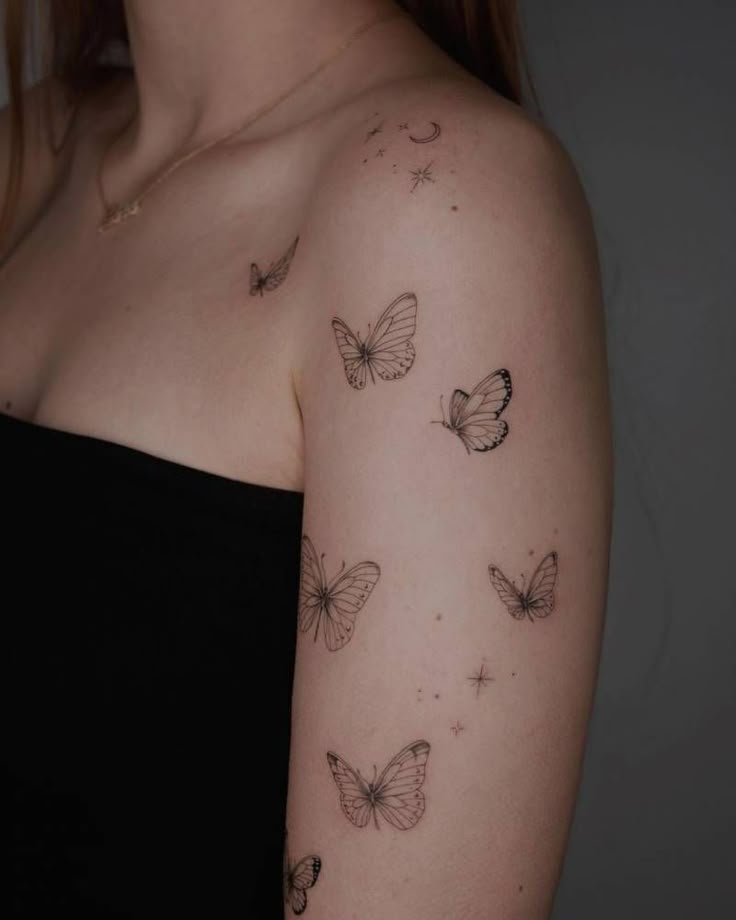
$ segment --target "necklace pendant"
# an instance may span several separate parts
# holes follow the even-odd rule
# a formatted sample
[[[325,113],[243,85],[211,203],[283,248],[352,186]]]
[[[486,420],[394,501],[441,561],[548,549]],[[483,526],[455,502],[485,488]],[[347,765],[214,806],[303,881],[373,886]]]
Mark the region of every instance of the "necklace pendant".
[[[112,207],[103,219],[98,228],[100,232],[104,232],[119,224],[124,222],[130,218],[137,216],[143,209],[139,198],[126,204]]]

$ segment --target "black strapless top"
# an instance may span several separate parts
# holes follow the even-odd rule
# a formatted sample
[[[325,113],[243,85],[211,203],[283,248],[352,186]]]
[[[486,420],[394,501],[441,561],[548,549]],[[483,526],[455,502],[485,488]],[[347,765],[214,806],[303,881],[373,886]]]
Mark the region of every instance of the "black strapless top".
[[[265,920],[282,917],[282,855],[299,570],[302,493],[241,483],[100,439],[44,428],[0,414],[0,460],[3,472],[2,527],[5,535],[3,619],[11,711],[2,745],[14,822],[14,915],[96,917],[202,917]]]

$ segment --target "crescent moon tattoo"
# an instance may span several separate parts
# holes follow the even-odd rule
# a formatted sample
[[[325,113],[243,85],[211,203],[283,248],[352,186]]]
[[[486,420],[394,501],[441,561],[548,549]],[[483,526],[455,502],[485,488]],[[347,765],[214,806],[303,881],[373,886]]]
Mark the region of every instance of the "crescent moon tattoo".
[[[423,138],[419,138],[409,135],[410,140],[415,143],[429,143],[434,141],[441,135],[441,129],[438,123],[432,121],[431,123],[433,130],[431,134]]]

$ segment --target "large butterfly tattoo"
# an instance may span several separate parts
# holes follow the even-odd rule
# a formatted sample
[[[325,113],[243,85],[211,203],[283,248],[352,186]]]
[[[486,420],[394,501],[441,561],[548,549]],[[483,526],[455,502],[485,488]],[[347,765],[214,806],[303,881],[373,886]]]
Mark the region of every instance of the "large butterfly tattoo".
[[[322,624],[325,643],[330,651],[338,650],[350,641],[354,631],[356,616],[367,600],[380,577],[380,568],[376,563],[368,561],[359,563],[344,572],[345,563],[330,583],[327,579],[323,562],[324,554],[318,556],[310,539],[305,534],[302,539],[301,576],[299,607],[299,626],[302,631],[307,632],[314,626],[314,638],[316,642]]]
[[[335,753],[327,752],[327,760],[340,793],[340,804],[345,815],[355,827],[363,828],[373,816],[375,826],[379,830],[378,815],[398,830],[404,830],[414,827],[425,811],[425,797],[421,789],[425,779],[426,766],[430,750],[429,742],[419,740],[408,745],[391,760],[376,780],[374,767],[374,781],[368,782],[352,767]]]
[[[511,616],[519,620],[528,617],[533,624],[534,617],[545,618],[553,611],[555,602],[554,593],[558,572],[557,553],[551,552],[543,558],[533,575],[527,590],[520,590],[494,565],[489,565],[489,576],[492,584]]]
[[[377,375],[384,380],[395,380],[404,377],[412,367],[415,359],[415,350],[411,341],[416,329],[417,301],[415,294],[405,293],[394,300],[384,311],[364,341],[339,318],[333,318],[332,323],[340,355],[344,363],[345,374],[350,385],[357,390],[363,390],[368,374],[375,385]]]
[[[250,272],[250,296],[258,295],[263,296],[264,291],[269,292],[275,290],[286,279],[299,239],[298,235],[285,254],[270,266],[267,272],[262,273],[257,263],[251,263]]]
[[[289,903],[294,914],[301,915],[307,908],[307,890],[314,886],[321,870],[321,858],[313,855],[307,856],[294,865],[291,864],[288,849],[288,836],[284,852],[284,865],[283,874],[284,896],[285,901]]]
[[[507,369],[499,369],[485,377],[469,394],[460,389],[455,389],[450,399],[449,418],[445,419],[443,397],[439,398],[444,419],[432,423],[440,424],[458,436],[470,455],[471,450],[483,452],[497,448],[505,439],[509,430],[508,424],[499,418],[511,399],[512,393],[511,377]]]

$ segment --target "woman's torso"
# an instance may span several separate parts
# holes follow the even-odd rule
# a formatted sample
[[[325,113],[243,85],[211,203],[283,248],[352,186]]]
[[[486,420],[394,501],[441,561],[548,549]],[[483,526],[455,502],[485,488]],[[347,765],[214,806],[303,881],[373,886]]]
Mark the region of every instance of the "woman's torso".
[[[48,165],[46,199],[0,270],[0,438],[8,496],[3,523],[12,545],[7,559],[8,677],[13,711],[4,759],[14,825],[13,896],[16,914],[71,910],[78,916],[160,916],[185,911],[211,915],[279,916],[302,503],[302,431],[292,375],[299,323],[314,296],[302,264],[309,205],[334,136],[306,128],[257,144],[222,146],[188,167],[148,199],[141,217],[101,235],[97,228],[103,212],[94,177],[102,152],[127,118],[125,104],[80,111],[65,153]],[[277,290],[251,293],[251,262],[263,271],[301,236],[288,276]]]
[[[280,917],[281,855],[287,777],[290,703],[295,631],[288,615],[297,594],[301,493],[249,485],[186,467],[109,442],[34,425],[0,413],[0,433],[6,489],[3,523],[6,534],[3,622],[7,708],[2,759],[3,787],[11,800],[3,810],[13,832],[10,896],[13,914],[26,916],[155,917],[176,915]]]
[[[0,413],[0,433],[14,500],[4,522],[14,544],[8,564],[18,598],[10,612],[11,690],[15,708],[8,764],[17,787],[16,889],[29,905],[73,906],[78,914],[144,916],[190,907],[219,916],[232,903],[275,917],[288,755],[288,711],[293,661],[303,470],[302,426],[295,382],[315,300],[328,296],[325,267],[337,272],[319,238],[324,214],[340,214],[341,197],[359,169],[395,168],[365,152],[369,128],[406,119],[406,96],[388,83],[363,93],[293,128],[223,145],[190,162],[146,199],[142,215],[101,235],[102,206],[95,177],[103,152],[128,118],[125,99],[81,110],[61,157],[35,152],[40,183],[15,246],[0,268]],[[300,237],[288,274],[275,290],[251,293],[251,264],[265,272]],[[425,52],[396,70],[444,70]],[[361,215],[353,210],[344,226],[361,249]]]
[[[133,198],[148,182],[125,183],[105,155],[130,118],[136,103],[129,77],[79,109],[61,155],[53,157],[38,138],[29,158],[30,206],[10,252],[0,252],[0,410],[50,426],[91,434],[236,479],[290,489],[302,488],[304,457],[296,381],[315,304],[326,297],[325,277],[330,255],[321,241],[323,219],[333,220],[341,198],[350,201],[351,219],[344,229],[361,251],[361,222],[350,190],[361,162],[367,177],[384,163],[365,148],[368,129],[390,123],[408,113],[411,94],[422,104],[432,93],[432,81],[468,77],[415,31],[397,22],[398,36],[367,36],[360,51],[371,63],[352,87],[333,80],[294,97],[243,134],[187,162],[145,199],[141,215],[102,234],[97,230],[104,213],[99,180],[108,200]],[[275,290],[251,294],[251,266],[265,273],[300,237],[286,278]],[[57,134],[66,128],[66,115],[58,118]]]
[[[102,102],[97,109],[78,115],[76,134],[54,164],[47,201],[0,270],[0,409],[22,418],[123,443],[195,467],[243,480],[292,489],[301,488],[301,424],[290,376],[295,349],[293,317],[309,303],[296,256],[284,287],[263,297],[250,295],[249,275],[252,261],[265,270],[301,233],[315,171],[319,170],[319,150],[305,164],[301,138],[291,136],[251,147],[224,146],[187,165],[147,199],[141,216],[104,234],[97,232],[103,209],[94,179],[102,154],[127,118],[120,104],[107,113]]]

